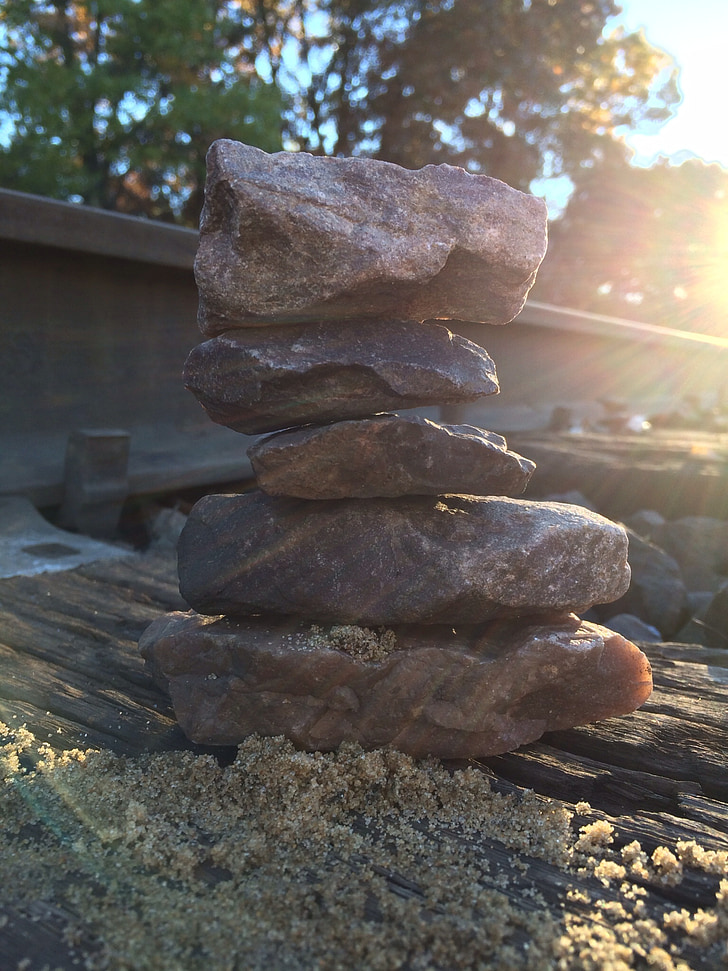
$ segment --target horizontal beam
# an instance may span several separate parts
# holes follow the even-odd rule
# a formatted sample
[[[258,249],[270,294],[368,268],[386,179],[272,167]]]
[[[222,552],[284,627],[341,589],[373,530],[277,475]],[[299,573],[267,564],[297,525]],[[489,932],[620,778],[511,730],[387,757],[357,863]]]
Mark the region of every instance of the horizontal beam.
[[[668,343],[674,346],[683,346],[697,349],[711,347],[728,351],[728,339],[692,331],[686,331],[653,324],[562,307],[529,300],[514,322],[527,325],[600,336],[620,340],[632,340],[647,343]]]
[[[173,267],[191,272],[198,241],[198,232],[192,230],[146,219],[50,199],[0,188],[0,239],[45,246],[66,250]]]
[[[61,249],[174,267],[191,271],[198,243],[198,231],[140,218],[0,188],[0,238]],[[680,346],[728,349],[728,338],[687,331],[528,300],[516,323],[647,343],[666,343]]]

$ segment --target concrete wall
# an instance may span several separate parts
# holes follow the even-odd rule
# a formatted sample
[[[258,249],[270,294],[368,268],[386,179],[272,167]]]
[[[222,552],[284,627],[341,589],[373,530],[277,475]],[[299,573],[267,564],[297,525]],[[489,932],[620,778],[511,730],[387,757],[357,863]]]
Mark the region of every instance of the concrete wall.
[[[728,383],[728,340],[544,305],[529,301],[519,317],[506,327],[470,324],[454,326],[460,333],[486,348],[495,361],[501,388],[500,394],[477,405],[466,405],[449,416],[477,422],[502,432],[547,428],[555,407],[568,408],[576,420],[596,421],[606,414],[601,399],[623,400],[631,412],[653,415],[675,410],[687,395],[698,395],[708,404],[724,394]]]
[[[182,385],[181,369],[188,350],[201,340],[196,324],[197,295],[191,270],[198,237],[193,231],[0,190],[0,292],[2,296],[1,356],[4,384],[0,398],[0,494],[22,493],[41,506],[61,501],[66,443],[73,429],[114,427],[131,432],[130,486],[136,493],[228,481],[250,474],[245,452],[250,439],[214,425]],[[516,321],[504,328],[460,323],[450,326],[486,347],[496,363],[503,392],[479,405],[445,410],[443,419],[476,422],[500,432],[546,428],[554,406],[570,406],[578,415],[599,413],[598,398],[621,396],[643,411],[668,406],[686,393],[717,394],[723,386],[728,342],[530,303]]]
[[[40,506],[61,501],[67,438],[74,429],[107,427],[131,431],[130,482],[133,492],[145,492],[250,474],[245,452],[247,438],[213,425],[190,393],[183,388],[181,374],[186,353],[201,339],[196,323],[197,295],[192,270],[198,235],[194,231],[0,190],[0,291],[2,298],[0,356],[3,366],[3,387],[0,399],[0,493],[25,494]]]

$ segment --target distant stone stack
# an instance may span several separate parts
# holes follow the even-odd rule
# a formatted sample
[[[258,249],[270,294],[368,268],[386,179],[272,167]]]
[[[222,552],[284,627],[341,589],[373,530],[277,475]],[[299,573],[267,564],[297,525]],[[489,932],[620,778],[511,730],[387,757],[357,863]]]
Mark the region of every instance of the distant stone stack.
[[[551,731],[631,711],[651,693],[650,665],[638,649],[619,635],[576,617],[592,605],[616,600],[630,585],[625,529],[580,507],[508,498],[524,491],[535,464],[508,449],[503,437],[468,425],[447,425],[391,411],[468,402],[499,391],[495,368],[486,351],[434,321],[448,318],[504,324],[518,314],[546,250],[546,214],[543,202],[491,179],[442,164],[411,172],[387,163],[283,153],[271,155],[229,140],[212,145],[196,269],[204,343],[192,350],[185,365],[185,381],[213,420],[247,434],[275,432],[248,449],[259,488],[247,494],[207,496],[194,506],[178,544],[180,591],[194,610],[158,619],[139,642],[150,669],[169,692],[182,730],[199,744],[235,744],[249,734],[284,735],[308,750],[328,750],[348,739],[369,748],[390,744],[416,756],[475,757],[506,751]]]

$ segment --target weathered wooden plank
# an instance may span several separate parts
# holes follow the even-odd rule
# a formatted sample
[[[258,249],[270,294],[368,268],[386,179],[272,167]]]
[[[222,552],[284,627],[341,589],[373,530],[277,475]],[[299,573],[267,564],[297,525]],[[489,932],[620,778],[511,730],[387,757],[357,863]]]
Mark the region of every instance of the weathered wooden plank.
[[[136,643],[145,626],[165,611],[183,607],[177,584],[172,553],[102,562],[65,573],[8,579],[0,584],[0,658],[5,676],[0,691],[3,713],[14,722],[21,716],[44,739],[57,734],[64,745],[71,737],[88,739],[88,744],[103,744],[124,752],[145,751],[180,743],[169,704],[145,672]],[[663,658],[662,645],[646,645],[655,669],[656,689],[651,699],[636,714],[550,735],[543,742],[486,762],[502,776],[564,800],[592,799],[613,812],[642,809],[675,811],[687,796],[728,797],[726,701],[728,685],[709,676],[709,666],[685,659],[695,655],[689,646],[669,645]]]
[[[93,564],[67,573],[0,581],[0,719],[13,728],[25,722],[38,739],[57,749],[103,747],[123,755],[192,748],[177,727],[168,701],[146,674],[136,643],[144,627],[163,612],[181,607],[172,552]],[[655,671],[656,693],[639,713],[552,735],[515,752],[473,763],[489,774],[497,791],[519,795],[527,788],[574,811],[573,830],[600,819],[612,825],[615,856],[635,839],[649,855],[659,846],[675,847],[677,840],[694,840],[706,848],[728,848],[726,703],[728,686],[712,656],[675,645],[648,645]],[[425,844],[450,847],[479,869],[481,887],[506,897],[522,913],[542,913],[544,905],[557,922],[565,918],[599,925],[600,915],[625,903],[620,879],[600,880],[593,872],[569,870],[510,848],[489,835],[477,840],[424,819],[417,823]],[[53,898],[11,905],[0,902],[0,966],[14,967],[23,959],[65,969],[94,952],[93,939],[70,945],[64,936],[70,924],[83,926],[83,916],[64,911]],[[676,884],[630,875],[631,882],[644,890],[644,914],[658,924],[673,910],[714,907],[718,876],[692,868]],[[394,896],[417,903],[424,923],[441,916],[414,874],[381,866],[376,859],[346,860],[353,887],[366,893],[373,872]],[[695,969],[712,967],[697,942],[681,940],[680,957]],[[213,888],[227,876],[212,865],[197,878]],[[365,917],[374,923],[383,919],[376,896],[368,896]],[[510,942],[525,949],[528,931],[517,929]],[[386,827],[375,835],[374,846],[387,844]],[[219,760],[227,763],[235,751],[218,749]],[[69,872],[67,880],[87,880],[87,874]],[[361,817],[355,824],[369,831],[372,824]]]
[[[0,903],[0,956],[1,966],[8,969],[53,967],[54,971],[78,971],[80,962],[78,952],[65,938],[64,933],[70,921],[75,919],[77,915],[38,899],[23,909]],[[86,953],[94,953],[93,942],[86,941]]]
[[[682,719],[679,708],[672,714],[654,713],[646,709],[636,713],[627,720],[614,719],[598,724],[551,734],[548,741],[558,748],[570,753],[589,757],[623,768],[645,770],[661,776],[698,782],[705,794],[724,800],[728,799],[728,775],[724,753],[728,750],[726,726],[710,724],[703,729],[698,722]]]
[[[578,489],[602,514],[615,519],[629,515],[640,509],[654,509],[669,519],[678,518],[689,513],[728,518],[728,491],[725,486],[728,457],[728,434],[659,429],[645,435],[622,436],[593,433],[580,435],[544,432],[525,432],[508,434],[509,447],[535,461],[537,468],[529,483],[526,495],[536,497]],[[500,359],[496,353],[491,353],[498,364],[501,383],[506,380],[501,372]],[[548,383],[554,388],[553,375],[549,374]],[[481,415],[478,420],[487,425],[487,419]],[[465,414],[460,420],[474,420]]]
[[[142,630],[163,611],[184,607],[177,588],[172,555],[104,562],[62,573],[7,579],[0,586],[0,666],[4,674],[0,688],[0,717],[11,726],[25,722],[38,738],[56,747],[105,747],[124,754],[185,746],[184,738],[178,729],[169,702],[146,673],[136,645]]]
[[[75,719],[81,732],[90,730],[128,752],[168,747],[171,719],[168,702],[146,675],[136,644],[146,625],[165,611],[184,607],[178,589],[172,553],[101,562],[73,571],[37,577],[17,577],[0,583],[0,655],[6,675],[0,696],[11,718],[13,701],[23,705],[42,722],[43,738],[60,727],[64,738]],[[573,791],[577,783],[615,810],[619,799],[625,807],[669,808],[683,792],[728,799],[728,775],[724,753],[728,748],[728,730],[725,713],[728,685],[709,676],[710,666],[688,660],[695,654],[689,646],[669,645],[663,657],[662,645],[644,645],[654,665],[656,688],[652,698],[635,714],[548,736],[547,743],[488,763],[525,784],[526,777],[542,780],[543,791],[559,796],[559,787],[571,786],[560,798],[582,799]],[[60,720],[53,729],[52,716]]]
[[[516,752],[489,758],[485,762],[498,775],[552,797],[573,802],[584,800],[598,804],[602,809],[616,813],[641,810],[676,811],[683,796],[700,794],[701,788],[697,782],[668,778],[646,771],[625,768],[566,752],[539,741]]]

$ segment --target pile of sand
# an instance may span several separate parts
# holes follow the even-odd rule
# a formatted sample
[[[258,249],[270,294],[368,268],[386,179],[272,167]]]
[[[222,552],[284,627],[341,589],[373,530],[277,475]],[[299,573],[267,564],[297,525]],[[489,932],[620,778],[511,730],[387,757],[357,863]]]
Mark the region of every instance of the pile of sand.
[[[690,842],[646,856],[636,842],[615,851],[613,826],[599,818],[576,832],[573,810],[527,792],[519,797],[495,793],[486,774],[474,766],[451,773],[434,760],[419,762],[394,751],[365,752],[352,745],[330,754],[299,753],[283,739],[248,738],[231,765],[183,752],[124,759],[104,751],[54,753],[26,731],[0,727],[5,744],[0,749],[0,875],[5,903],[25,914],[44,901],[67,919],[65,939],[85,968],[163,971],[312,968],[423,969],[487,968],[502,969],[687,969],[682,950],[702,946],[707,968],[728,955],[728,871],[728,853],[706,851]],[[687,866],[716,875],[716,908],[692,913],[667,905],[660,921],[645,916],[645,883],[676,883]]]

